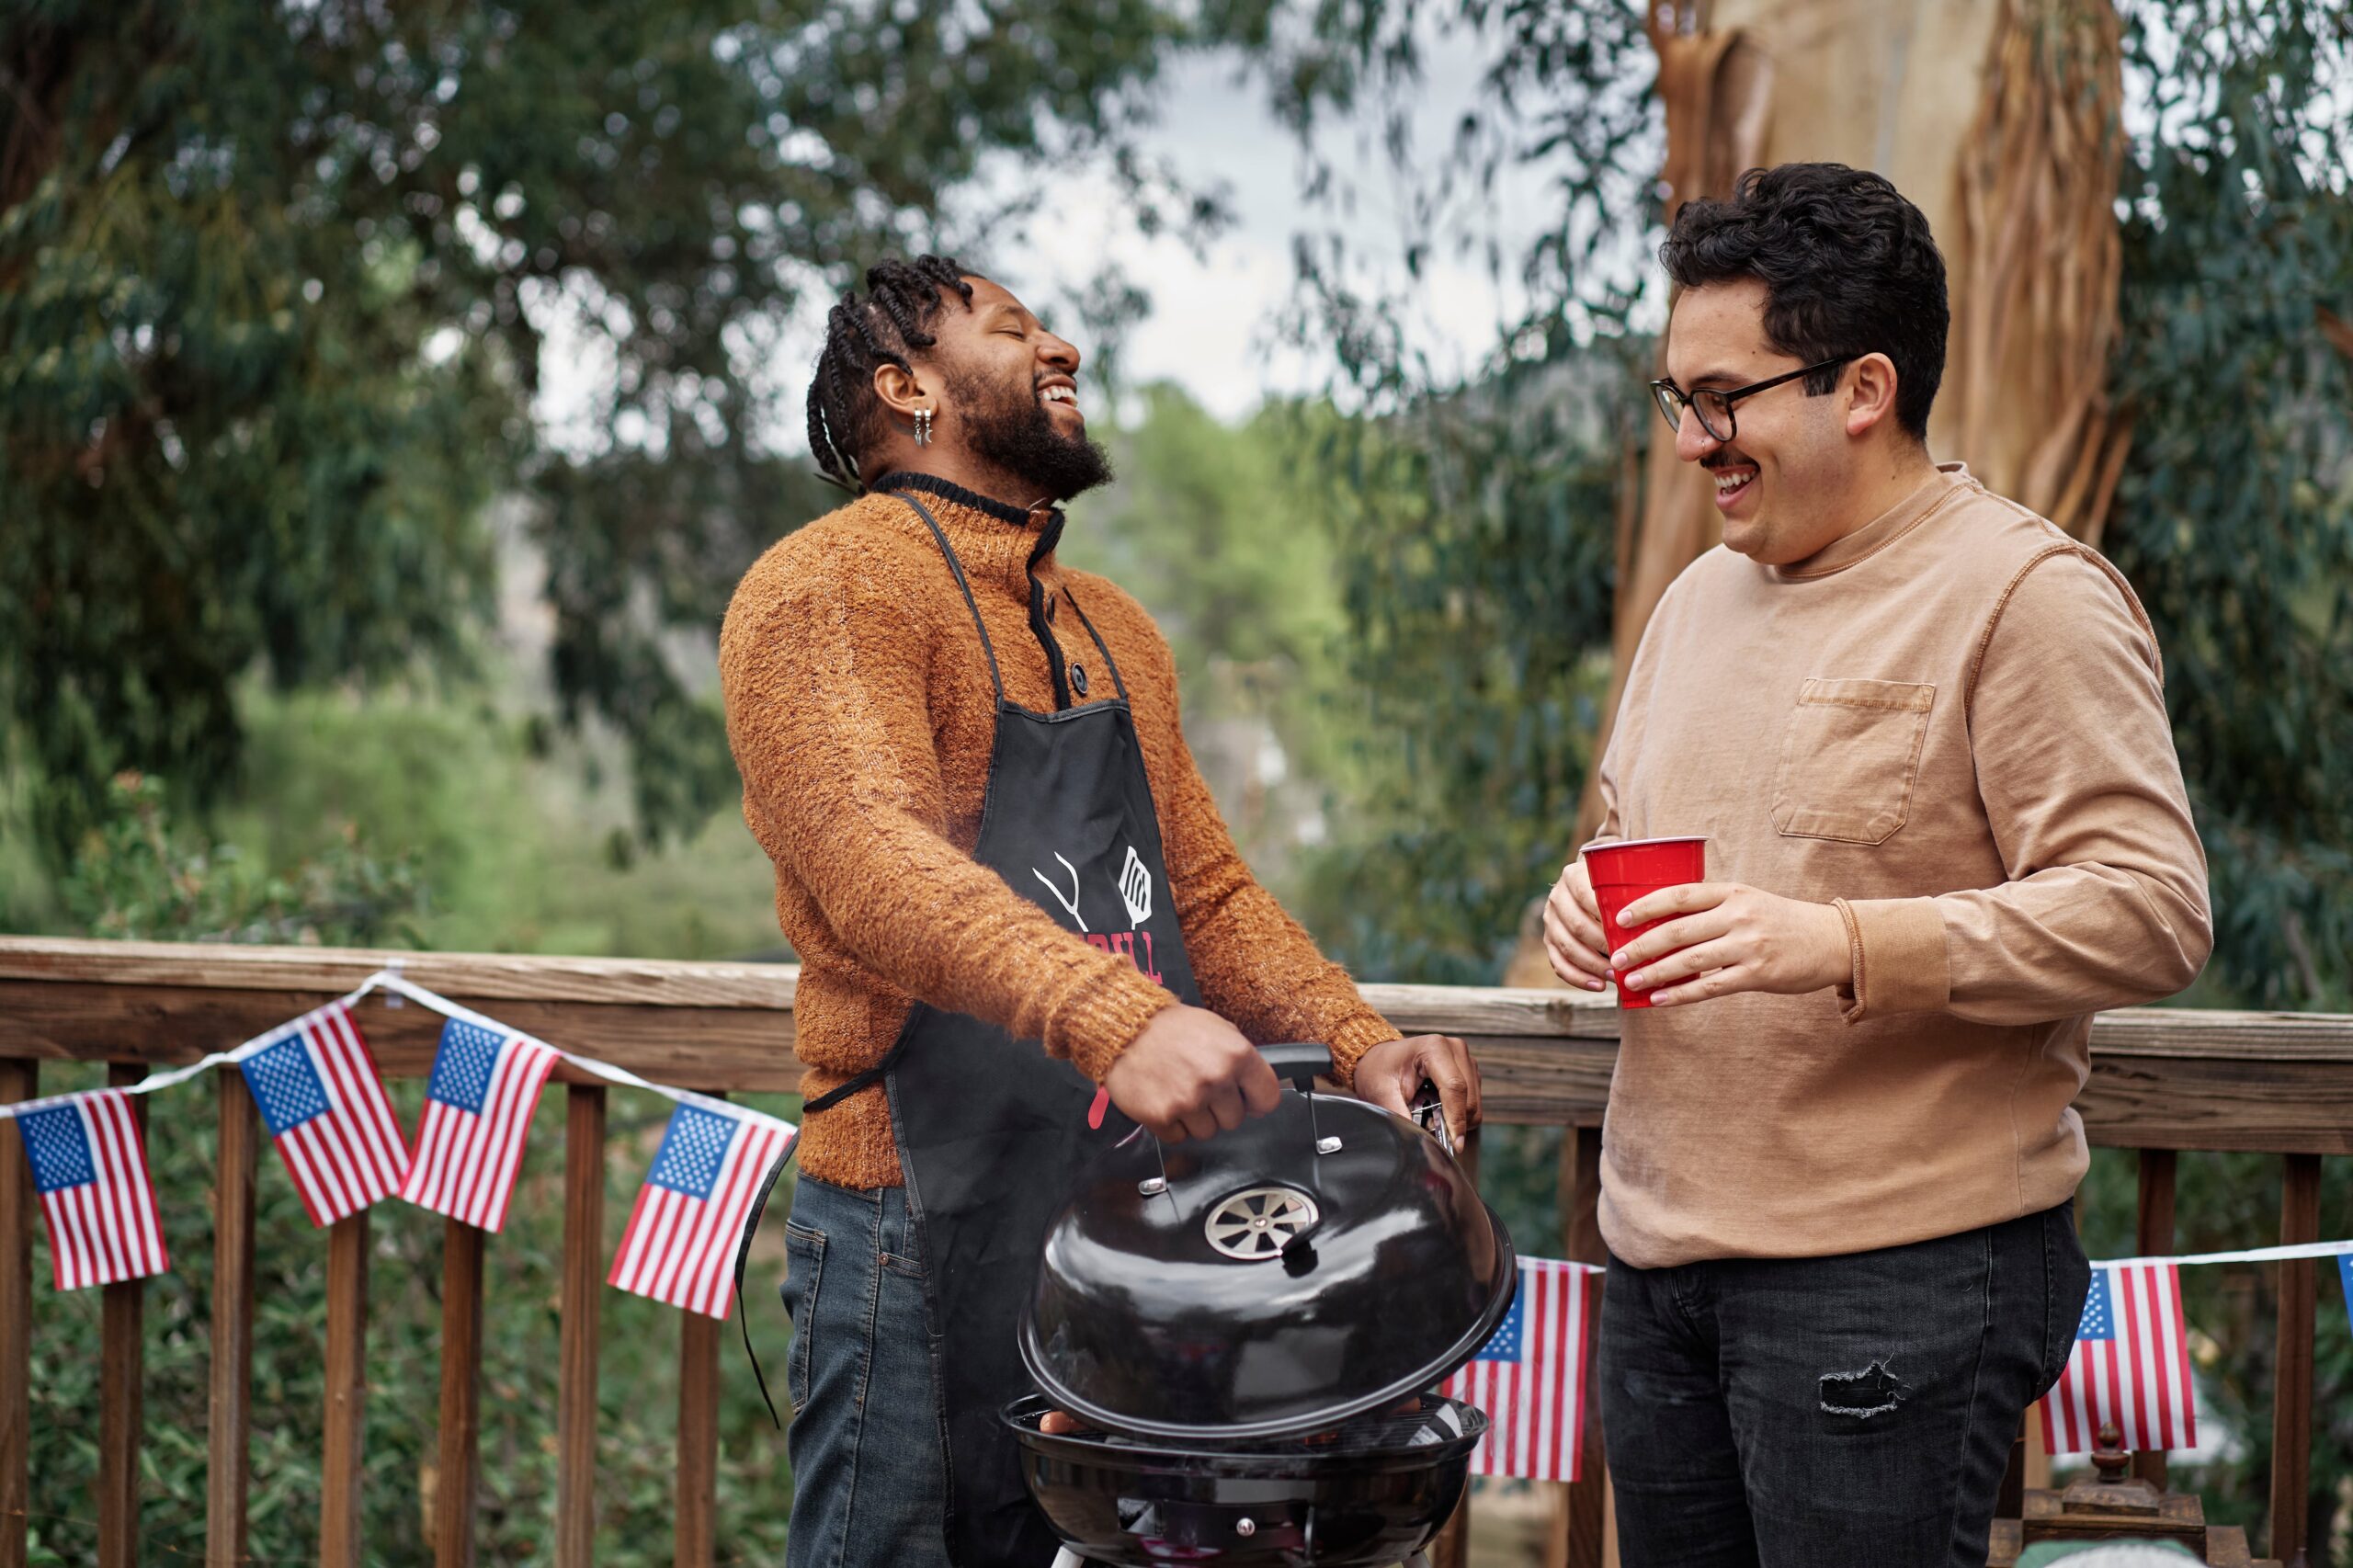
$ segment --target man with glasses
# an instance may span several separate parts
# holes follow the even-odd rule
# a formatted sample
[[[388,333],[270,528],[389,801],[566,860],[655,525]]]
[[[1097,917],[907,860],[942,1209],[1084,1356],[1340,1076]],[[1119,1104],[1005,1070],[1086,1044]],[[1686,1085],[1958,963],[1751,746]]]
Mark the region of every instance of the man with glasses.
[[[1711,474],[1725,540],[1675,582],[1645,630],[1600,774],[1607,840],[1706,834],[1711,881],[1648,895],[1605,933],[1581,862],[1567,866],[1545,909],[1550,960],[1567,983],[1599,991],[1609,970],[1654,1007],[1627,1013],[1604,1139],[1600,1222],[1611,1253],[1601,1331],[1600,1397],[1628,1568],[1870,1563],[1874,1568],[1980,1568],[2012,1437],[2072,1348],[2088,1278],[2071,1213],[2087,1153],[2073,1099],[2086,1077],[2089,1016],[2176,993],[2196,978],[2211,943],[2204,863],[2170,737],[2156,639],[2128,584],[2095,551],[1929,454],[1925,438],[1949,325],[1943,266],[1923,216],[1882,177],[1829,164],[1751,171],[1730,200],[1687,203],[1661,252],[1677,289],[1657,399],[1683,458]]]

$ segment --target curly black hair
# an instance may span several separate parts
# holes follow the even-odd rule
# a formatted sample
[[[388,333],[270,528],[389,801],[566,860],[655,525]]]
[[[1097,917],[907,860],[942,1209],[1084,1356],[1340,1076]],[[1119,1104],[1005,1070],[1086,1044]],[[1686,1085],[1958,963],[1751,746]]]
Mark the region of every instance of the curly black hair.
[[[943,304],[942,290],[953,290],[969,309],[972,293],[969,272],[954,258],[925,254],[911,261],[888,257],[867,268],[863,299],[856,288],[847,290],[828,313],[825,341],[807,392],[807,440],[824,475],[853,492],[862,489],[859,457],[874,439],[883,409],[873,387],[873,371],[885,362],[909,370],[908,353],[933,347],[937,339],[928,328]]]
[[[1679,209],[1659,255],[1671,279],[1684,289],[1753,278],[1766,285],[1763,328],[1773,347],[1807,363],[1880,351],[1893,362],[1897,372],[1896,415],[1902,428],[1922,440],[1944,367],[1949,316],[1945,267],[1925,216],[1883,176],[1835,163],[1794,163],[1745,172],[1729,200],[1693,199]],[[1836,368],[1806,378],[1805,392],[1819,396],[1836,385]]]

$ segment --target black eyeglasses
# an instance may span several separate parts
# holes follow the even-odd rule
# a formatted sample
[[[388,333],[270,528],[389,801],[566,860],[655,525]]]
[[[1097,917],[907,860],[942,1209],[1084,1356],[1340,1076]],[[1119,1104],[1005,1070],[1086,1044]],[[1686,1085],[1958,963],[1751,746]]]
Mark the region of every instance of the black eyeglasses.
[[[1847,364],[1862,356],[1858,353],[1831,358],[1733,390],[1704,389],[1688,393],[1670,380],[1653,381],[1650,385],[1660,411],[1671,428],[1679,431],[1683,409],[1690,408],[1696,415],[1703,430],[1717,442],[1730,442],[1737,432],[1733,406],[1738,401],[1794,380]]]

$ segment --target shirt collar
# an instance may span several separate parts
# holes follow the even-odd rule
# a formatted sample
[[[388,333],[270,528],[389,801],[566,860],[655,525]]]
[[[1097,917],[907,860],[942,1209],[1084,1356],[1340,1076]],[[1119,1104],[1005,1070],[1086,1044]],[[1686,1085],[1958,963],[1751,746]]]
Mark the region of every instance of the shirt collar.
[[[1960,490],[1976,487],[1963,462],[1938,463],[1935,473],[1900,501],[1863,527],[1838,539],[1801,561],[1763,568],[1774,581],[1799,582],[1822,578],[1852,567],[1897,541],[1928,518]]]
[[[909,500],[917,495],[943,530],[970,580],[1002,587],[1026,599],[1033,575],[1051,593],[1060,587],[1061,573],[1054,554],[1066,521],[1061,507],[1043,504],[1030,509],[1010,505],[937,476],[911,471],[892,471],[868,486],[869,494],[896,494]]]

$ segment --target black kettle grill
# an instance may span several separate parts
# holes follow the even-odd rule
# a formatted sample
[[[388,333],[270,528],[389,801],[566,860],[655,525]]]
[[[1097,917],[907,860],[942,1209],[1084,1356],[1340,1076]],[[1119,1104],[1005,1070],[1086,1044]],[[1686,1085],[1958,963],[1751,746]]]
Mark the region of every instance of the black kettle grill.
[[[1166,1149],[1140,1131],[1091,1167],[1047,1233],[1035,1294],[1021,1321],[1021,1353],[1040,1392],[1005,1409],[1032,1494],[1065,1546],[1056,1568],[1214,1562],[1222,1568],[1380,1568],[1415,1559],[1454,1510],[1487,1419],[1472,1406],[1428,1392],[1474,1356],[1509,1309],[1518,1268],[1506,1231],[1454,1160],[1434,1095],[1416,1112],[1435,1131],[1352,1097],[1315,1095],[1313,1078],[1332,1069],[1324,1045],[1266,1046],[1270,1064],[1294,1086],[1276,1110],[1209,1140]],[[1051,1435],[1040,1427],[1048,1410],[1068,1412],[1085,1429]]]

